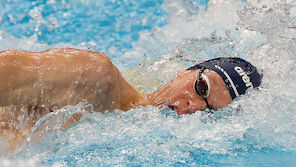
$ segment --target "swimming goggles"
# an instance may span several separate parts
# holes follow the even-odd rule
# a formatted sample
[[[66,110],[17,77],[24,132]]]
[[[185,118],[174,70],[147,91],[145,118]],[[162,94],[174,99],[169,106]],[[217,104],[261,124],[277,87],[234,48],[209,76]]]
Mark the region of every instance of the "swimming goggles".
[[[194,88],[196,93],[205,100],[206,104],[207,104],[207,108],[211,109],[210,108],[208,104],[207,99],[209,97],[210,93],[210,84],[209,80],[207,76],[203,74],[203,72],[205,69],[206,68],[202,67],[199,72],[198,78],[196,80],[194,84]]]

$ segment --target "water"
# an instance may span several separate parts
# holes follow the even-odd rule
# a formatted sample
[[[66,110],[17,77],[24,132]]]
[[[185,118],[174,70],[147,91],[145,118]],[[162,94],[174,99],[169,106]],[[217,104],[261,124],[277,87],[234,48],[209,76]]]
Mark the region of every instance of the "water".
[[[4,156],[0,166],[159,166],[294,166],[296,151],[296,83],[295,63],[296,59],[295,23],[296,15],[295,1],[274,1],[262,0],[240,1],[236,0],[186,1],[177,0],[163,1],[149,1],[145,3],[138,1],[78,1],[25,1],[21,5],[15,1],[2,1],[0,15],[1,20],[0,49],[17,48],[34,51],[42,50],[52,47],[74,47],[105,51],[134,86],[142,92],[152,92],[175,76],[178,71],[203,60],[221,56],[235,56],[245,58],[257,66],[265,74],[259,90],[250,92],[236,100],[229,106],[212,114],[197,111],[195,114],[178,116],[173,112],[150,106],[136,108],[127,112],[117,111],[104,115],[92,112],[87,105],[82,103],[75,106],[68,106],[41,119],[28,136],[18,154],[12,157]],[[81,121],[62,132],[59,125],[70,115],[77,112],[85,114]],[[100,15],[99,8],[109,11],[119,10],[108,15]],[[42,27],[51,25],[49,20],[55,20],[56,26],[47,29]],[[105,26],[97,24],[110,19],[112,23]],[[121,34],[116,27],[123,27],[126,33]],[[40,133],[43,136],[36,145],[35,141]],[[126,4],[125,8],[116,3]],[[12,17],[17,20],[5,20]],[[86,23],[79,27],[80,22]],[[19,10],[12,10],[17,6]],[[71,26],[64,26],[71,23]]]

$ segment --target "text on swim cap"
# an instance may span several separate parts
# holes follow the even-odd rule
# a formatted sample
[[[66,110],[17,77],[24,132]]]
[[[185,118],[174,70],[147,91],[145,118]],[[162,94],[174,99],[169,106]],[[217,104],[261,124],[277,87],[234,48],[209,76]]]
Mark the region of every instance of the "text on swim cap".
[[[228,74],[224,69],[217,65],[214,66],[218,69],[224,74],[231,86],[231,87],[233,90],[235,94],[235,96],[239,96],[239,94],[236,88],[236,87],[233,82],[231,78]]]
[[[243,82],[244,82],[246,87],[249,88],[249,87],[253,88],[252,82],[251,82],[249,77],[247,75],[243,70],[241,67],[237,66],[233,68],[235,69],[234,70],[242,77]]]

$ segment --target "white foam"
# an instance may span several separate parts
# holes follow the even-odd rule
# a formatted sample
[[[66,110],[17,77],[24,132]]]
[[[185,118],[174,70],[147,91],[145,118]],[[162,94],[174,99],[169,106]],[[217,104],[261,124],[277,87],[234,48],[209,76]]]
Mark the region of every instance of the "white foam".
[[[15,160],[7,159],[0,159],[0,166],[3,167],[17,167],[15,166],[20,167],[37,167],[36,162],[35,164],[35,160],[31,159],[25,160],[19,159]]]
[[[87,49],[85,42],[78,45],[74,45],[70,43],[59,43],[51,45],[48,45],[42,42],[41,43],[37,40],[37,36],[36,34],[31,36],[32,37],[27,37],[17,38],[10,34],[2,30],[0,30],[0,41],[1,45],[0,46],[0,50],[6,50],[11,48],[23,50],[28,51],[42,51],[46,50],[50,48],[68,48],[66,47],[74,48]]]
[[[168,25],[148,32],[141,33],[138,41],[133,43],[133,49],[124,54],[125,59],[149,60],[148,62],[139,68],[135,77],[148,76],[149,82],[156,78],[159,81],[152,86],[155,89],[175,76],[180,69],[185,68],[179,59],[174,59],[177,53],[188,59],[193,54],[197,60],[209,58],[215,53],[245,57],[263,71],[264,76],[262,85],[258,91],[250,91],[227,107],[211,115],[201,112],[179,117],[163,116],[158,108],[149,106],[136,108],[124,113],[120,111],[115,114],[100,116],[93,120],[83,122],[73,127],[53,140],[46,141],[48,145],[53,145],[57,148],[55,153],[61,156],[68,155],[64,149],[79,150],[81,146],[95,144],[105,146],[111,141],[121,141],[112,145],[110,152],[114,151],[116,156],[105,157],[101,155],[93,157],[100,162],[118,163],[123,162],[125,157],[130,155],[136,157],[140,161],[152,161],[155,155],[159,156],[167,164],[188,158],[188,151],[204,150],[214,153],[231,155],[242,152],[246,154],[253,151],[265,151],[264,149],[273,149],[277,151],[296,151],[295,136],[296,87],[295,60],[295,41],[292,29],[287,28],[287,22],[282,24],[277,21],[281,15],[276,15],[281,11],[280,7],[275,13],[265,11],[261,4],[253,14],[252,20],[244,19],[244,14],[238,29],[236,30],[238,19],[237,10],[243,10],[243,3],[238,1],[211,0],[207,13],[201,10],[199,15],[191,14],[184,5],[183,1],[167,1],[163,4],[170,15]],[[42,48],[35,39],[15,39],[4,34],[4,38],[12,41],[24,41],[18,47],[26,49],[31,47],[37,50]],[[35,158],[50,156],[53,152],[47,152],[33,147],[30,151]],[[194,54],[189,47],[194,47],[201,50],[198,54]],[[143,89],[151,89],[151,84],[146,84]],[[245,9],[253,12],[252,7]],[[14,46],[10,43],[3,47]],[[255,4],[256,0],[252,0],[250,4]],[[216,36],[211,35],[216,29]],[[126,142],[122,146],[120,142]],[[62,145],[66,142],[70,145]],[[202,37],[207,37],[205,41]]]

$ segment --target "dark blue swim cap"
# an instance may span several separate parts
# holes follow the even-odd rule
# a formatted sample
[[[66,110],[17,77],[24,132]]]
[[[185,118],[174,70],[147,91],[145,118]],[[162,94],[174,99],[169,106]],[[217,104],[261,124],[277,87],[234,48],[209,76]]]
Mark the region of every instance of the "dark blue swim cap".
[[[217,58],[206,61],[189,68],[186,70],[194,70],[199,69],[203,67],[214,71],[218,73],[224,81],[231,95],[232,99],[233,99],[240,95],[245,93],[248,88],[254,88],[258,87],[261,83],[262,75],[258,73],[257,68],[245,60],[244,60],[240,58],[220,57],[221,58]]]

